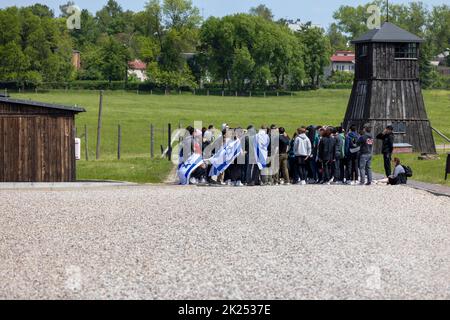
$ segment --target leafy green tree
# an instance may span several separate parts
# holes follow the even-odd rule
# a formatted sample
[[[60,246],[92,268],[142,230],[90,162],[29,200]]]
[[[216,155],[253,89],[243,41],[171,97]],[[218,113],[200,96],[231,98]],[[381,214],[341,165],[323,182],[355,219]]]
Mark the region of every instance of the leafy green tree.
[[[100,36],[100,29],[95,18],[89,11],[84,9],[81,12],[80,20],[81,18],[81,29],[77,30],[77,29],[69,31],[73,40],[75,48],[83,51],[84,47],[91,45],[96,43]]]
[[[260,4],[260,5],[251,8],[249,12],[252,15],[258,16],[270,21],[272,21],[274,17],[272,10],[265,5],[264,4]]]
[[[114,0],[108,0],[107,4],[99,11],[96,14],[96,19],[98,20],[98,24],[100,31],[108,34],[109,35],[114,35],[120,33],[125,32],[127,23],[127,20],[123,11],[122,7]]]
[[[168,29],[173,28],[179,30],[186,28],[195,28],[199,26],[201,22],[200,10],[196,7],[194,7],[191,0],[164,0],[162,8],[164,16],[165,24]]]
[[[431,48],[430,50],[434,56],[441,53],[450,47],[450,5],[443,5],[441,6],[437,6],[432,9],[430,14],[427,31],[427,36],[428,42]]]
[[[35,15],[41,18],[54,18],[54,12],[46,5],[41,4],[37,3],[29,7],[34,15]]]
[[[124,46],[111,36],[109,36],[101,45],[99,56],[101,61],[100,65],[100,69],[102,73],[104,78],[110,82],[125,79],[127,71],[127,65],[129,58],[127,48]]]
[[[28,59],[22,51],[21,47],[15,42],[11,41],[4,45],[0,45],[0,73],[2,81],[15,80],[23,80],[21,78],[23,73],[26,72],[29,67],[30,63]]]
[[[201,44],[201,49],[208,57],[208,70],[218,79],[222,82],[222,87],[224,90],[226,82],[230,87],[231,67],[233,64],[235,36],[235,28],[232,16],[228,16],[221,19],[214,17],[209,18],[202,26],[200,33]]]
[[[301,29],[297,34],[301,43],[304,45],[305,55],[304,54],[305,71],[309,78],[312,87],[317,89],[320,85],[320,79],[324,72],[324,68],[329,65],[330,61],[329,58],[331,54],[331,47],[328,39],[325,34],[323,29],[306,24]]]
[[[21,19],[18,7],[11,7],[4,10],[0,10],[0,45],[4,45],[10,42],[14,42],[19,43],[22,29],[21,23]]]
[[[246,84],[250,85],[253,78],[253,74],[255,65],[255,63],[249,51],[246,47],[242,47],[244,48],[239,48],[235,49],[233,65],[232,67],[233,81],[235,85],[236,90],[241,91],[245,89]]]
[[[329,39],[332,50],[334,52],[338,50],[349,50],[348,41],[347,37],[341,32],[340,32],[339,28],[336,23],[332,23],[329,28],[327,32],[327,35]]]
[[[370,4],[360,5],[356,7],[348,6],[341,6],[338,10],[334,12],[333,17],[337,22],[337,26],[340,31],[346,34],[348,34],[350,39],[353,39],[359,36],[368,31],[366,23],[369,16],[367,13],[367,9]]]

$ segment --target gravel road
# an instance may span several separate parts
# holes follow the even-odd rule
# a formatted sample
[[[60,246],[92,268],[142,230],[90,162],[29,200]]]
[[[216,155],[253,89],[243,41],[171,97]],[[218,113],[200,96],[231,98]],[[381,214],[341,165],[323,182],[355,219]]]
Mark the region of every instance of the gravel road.
[[[363,298],[450,299],[450,198],[434,196],[428,193],[404,187],[293,186],[289,187],[222,188],[163,186],[144,186],[109,189],[65,191],[0,191],[0,299],[220,299],[350,299]]]

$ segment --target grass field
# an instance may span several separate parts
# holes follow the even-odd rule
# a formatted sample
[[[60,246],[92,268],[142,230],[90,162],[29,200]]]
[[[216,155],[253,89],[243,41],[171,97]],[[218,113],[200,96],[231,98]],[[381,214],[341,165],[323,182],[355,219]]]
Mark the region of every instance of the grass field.
[[[99,94],[94,91],[53,91],[49,93],[39,93],[11,94],[16,98],[29,99],[71,105],[83,106],[88,112],[78,115],[76,123],[79,137],[83,132],[85,124],[88,129],[90,162],[78,161],[78,179],[100,179],[123,180],[138,182],[161,182],[172,167],[167,160],[150,160],[150,124],[155,125],[155,154],[160,156],[160,145],[167,146],[167,124],[171,123],[173,128],[184,127],[196,121],[202,121],[204,127],[212,123],[218,127],[225,121],[232,127],[275,123],[286,128],[290,134],[300,125],[319,124],[338,125],[342,122],[350,94],[350,90],[320,90],[318,91],[300,92],[291,97],[216,97],[195,96],[188,94],[163,96],[112,91],[106,91],[104,95],[103,127],[102,131],[101,160],[95,162],[96,132]],[[450,91],[425,91],[424,94],[429,115],[433,125],[450,137]],[[427,172],[442,164],[437,162],[417,165],[416,175],[424,179],[436,176]],[[122,160],[117,161],[117,124],[122,126]],[[438,144],[443,141],[439,138],[435,138]]]
[[[403,164],[410,166],[413,170],[413,177],[410,179],[414,180],[437,184],[447,185],[450,186],[450,175],[449,180],[445,181],[445,166],[447,154],[440,154],[440,159],[438,160],[428,161],[418,160],[418,154],[403,154],[394,156],[399,157]],[[379,173],[384,174],[383,158],[379,155],[374,157],[373,166],[373,170]]]

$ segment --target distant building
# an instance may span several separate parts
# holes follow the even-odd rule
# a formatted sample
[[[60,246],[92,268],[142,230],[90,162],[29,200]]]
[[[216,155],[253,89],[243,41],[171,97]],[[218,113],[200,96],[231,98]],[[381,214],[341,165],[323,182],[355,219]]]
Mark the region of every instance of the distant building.
[[[355,69],[355,53],[352,51],[336,51],[330,59],[331,63],[327,68],[326,67],[325,74],[326,76],[330,76],[333,72],[338,71],[354,73]]]
[[[146,73],[147,68],[147,64],[142,61],[138,59],[135,59],[135,60],[128,63],[128,75],[131,76],[135,76],[138,80],[142,82],[147,81],[148,77]]]
[[[72,64],[75,69],[77,71],[81,69],[81,58],[80,51],[74,50],[72,52]]]
[[[440,74],[447,76],[450,76],[450,68],[446,64],[448,58],[450,54],[450,49],[447,49],[447,50],[438,55],[430,62],[432,66],[434,66]]]

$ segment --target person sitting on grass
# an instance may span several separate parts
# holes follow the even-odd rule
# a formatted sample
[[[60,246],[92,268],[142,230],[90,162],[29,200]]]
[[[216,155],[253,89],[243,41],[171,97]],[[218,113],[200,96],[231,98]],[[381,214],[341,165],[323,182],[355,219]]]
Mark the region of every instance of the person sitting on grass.
[[[393,175],[389,176],[388,179],[388,185],[396,185],[407,184],[407,181],[406,172],[404,168],[401,164],[401,162],[399,158],[394,158],[393,162],[395,167]]]

